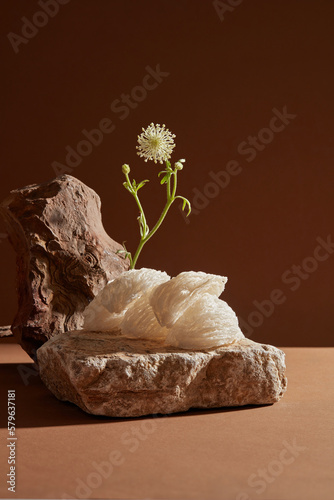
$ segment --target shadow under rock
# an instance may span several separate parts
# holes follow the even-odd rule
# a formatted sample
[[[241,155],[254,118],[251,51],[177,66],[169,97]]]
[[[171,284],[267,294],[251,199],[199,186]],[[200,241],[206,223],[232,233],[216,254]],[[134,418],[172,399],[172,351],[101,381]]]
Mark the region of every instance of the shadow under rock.
[[[244,411],[259,408],[260,405],[251,405],[239,407],[230,407],[207,409],[192,409],[185,412],[176,413],[165,415],[151,415],[139,417],[123,418],[119,418],[91,415],[86,413],[74,404],[69,402],[60,401],[45,387],[40,378],[38,372],[32,363],[25,363],[23,364],[4,364],[0,365],[0,377],[2,384],[1,392],[6,392],[15,389],[16,395],[15,401],[16,405],[16,428],[50,427],[54,426],[99,424],[105,422],[114,423],[135,420],[155,418],[173,418],[182,416],[186,418],[198,415],[209,415],[213,413],[222,413],[234,411]],[[0,428],[7,428],[7,422],[1,417]],[[2,393],[1,398],[2,402],[6,400],[6,395]]]

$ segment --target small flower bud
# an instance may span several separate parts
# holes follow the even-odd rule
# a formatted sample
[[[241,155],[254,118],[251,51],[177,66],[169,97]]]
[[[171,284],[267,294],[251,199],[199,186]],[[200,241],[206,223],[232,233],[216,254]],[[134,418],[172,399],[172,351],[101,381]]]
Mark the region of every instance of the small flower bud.
[[[125,175],[130,173],[130,168],[128,164],[123,164],[122,167],[122,171],[124,175],[125,173]]]
[[[174,166],[176,170],[182,170],[183,168],[183,164],[179,161],[180,162],[176,162]]]

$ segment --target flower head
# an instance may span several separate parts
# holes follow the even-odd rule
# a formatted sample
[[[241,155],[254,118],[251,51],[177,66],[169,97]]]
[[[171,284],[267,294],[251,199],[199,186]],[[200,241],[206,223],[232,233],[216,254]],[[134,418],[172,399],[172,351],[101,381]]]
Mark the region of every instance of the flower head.
[[[175,146],[174,139],[176,136],[166,129],[164,123],[161,127],[159,124],[154,125],[152,122],[146,129],[142,128],[143,132],[142,134],[138,136],[138,140],[139,146],[136,147],[138,150],[137,154],[141,157],[145,157],[145,161],[152,160],[156,163],[159,162],[163,165],[163,162],[169,159]]]
[[[130,168],[128,164],[123,164],[122,167],[122,171],[124,175],[125,173],[125,175],[130,173]]]

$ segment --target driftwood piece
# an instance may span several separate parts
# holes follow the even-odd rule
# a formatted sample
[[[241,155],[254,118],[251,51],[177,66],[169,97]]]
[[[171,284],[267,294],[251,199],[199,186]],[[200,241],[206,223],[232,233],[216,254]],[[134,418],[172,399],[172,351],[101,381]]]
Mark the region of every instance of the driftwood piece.
[[[99,196],[91,189],[74,177],[67,175],[62,175],[47,183],[31,185],[11,192],[9,197],[1,203],[0,212],[6,225],[10,241],[17,253],[17,273],[18,311],[12,326],[12,330],[18,341],[31,357],[35,357],[36,349],[54,335],[72,330],[80,329],[83,321],[82,312],[87,305],[108,281],[128,268],[128,262],[115,252],[123,247],[108,236],[103,227],[101,217],[101,204]]]

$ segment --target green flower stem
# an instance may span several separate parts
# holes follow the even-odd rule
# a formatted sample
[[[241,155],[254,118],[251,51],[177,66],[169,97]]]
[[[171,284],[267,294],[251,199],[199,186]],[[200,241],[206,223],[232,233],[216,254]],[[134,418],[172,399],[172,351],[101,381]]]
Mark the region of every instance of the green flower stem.
[[[141,215],[142,215],[142,219],[144,223],[144,235],[147,231],[147,224],[145,215],[141,203],[137,194],[137,191],[133,189],[131,189],[131,191],[134,197],[138,207]],[[125,175],[128,185],[130,188],[132,187],[128,172]],[[131,263],[131,269],[134,267],[133,262],[132,260]]]
[[[168,201],[171,197],[171,190],[170,179],[168,183],[167,181],[167,199]]]
[[[174,202],[176,192],[177,184],[177,170],[175,169],[172,174],[174,178],[173,188],[172,195],[173,200]]]
[[[167,186],[167,202],[157,222],[153,228],[146,236],[142,236],[140,242],[130,265],[130,269],[134,269],[135,266],[141,251],[146,242],[154,235],[161,225],[167,214],[170,207],[175,200],[176,199],[175,195],[177,186],[177,170],[174,170],[172,174],[174,182],[173,183],[173,188],[171,192],[171,176],[168,181]],[[142,207],[136,194],[135,193],[135,197],[140,211],[144,218],[145,218]],[[146,225],[146,218],[145,223]]]
[[[138,206],[140,212],[143,216],[146,221],[143,209],[139,199],[136,191],[134,190],[132,190],[132,193],[135,199]],[[125,174],[126,179],[129,186],[131,187],[131,182],[128,174]]]

